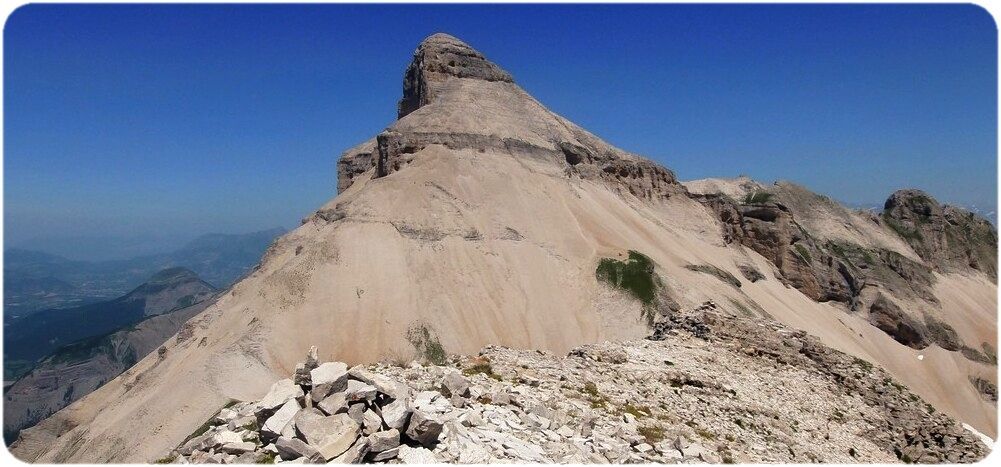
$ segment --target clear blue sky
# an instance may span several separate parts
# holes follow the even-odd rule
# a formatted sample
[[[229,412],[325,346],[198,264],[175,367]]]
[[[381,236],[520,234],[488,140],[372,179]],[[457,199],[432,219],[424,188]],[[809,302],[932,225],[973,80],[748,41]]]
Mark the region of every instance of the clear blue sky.
[[[920,187],[946,202],[994,208],[997,192],[997,31],[991,16],[976,6],[395,6],[178,6],[29,5],[14,12],[4,29],[4,203],[7,246],[35,237],[153,235],[189,238],[205,232],[241,232],[281,225],[290,227],[335,194],[335,157],[393,122],[405,66],[419,40],[436,31],[448,32],[468,42],[514,75],[517,82],[547,106],[618,146],[660,161],[684,179],[745,174],[766,181],[789,179],[846,202],[880,202],[897,187]]]

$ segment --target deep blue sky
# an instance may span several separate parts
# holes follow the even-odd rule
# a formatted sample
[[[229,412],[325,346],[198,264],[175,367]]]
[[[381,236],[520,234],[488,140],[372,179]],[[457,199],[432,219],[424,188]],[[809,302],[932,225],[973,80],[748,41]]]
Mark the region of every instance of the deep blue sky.
[[[441,30],[466,41],[513,74],[518,83],[546,105],[619,147],[651,157],[674,170],[681,179],[746,174],[762,180],[789,179],[846,202],[879,203],[896,188],[917,186],[948,202],[994,209],[997,192],[997,38],[994,20],[977,6],[395,6],[170,6],[29,5],[14,12],[4,29],[4,195],[6,246],[24,244],[31,239],[75,236],[160,238],[163,244],[211,231],[241,232],[281,225],[290,227],[335,194],[335,158],[345,149],[379,132],[394,119],[403,71],[420,39]]]

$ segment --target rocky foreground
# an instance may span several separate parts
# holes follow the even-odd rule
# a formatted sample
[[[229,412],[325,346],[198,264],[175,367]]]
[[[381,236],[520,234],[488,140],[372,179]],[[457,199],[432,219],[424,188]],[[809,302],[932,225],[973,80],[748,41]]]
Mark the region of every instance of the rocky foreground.
[[[339,362],[318,363],[313,348],[306,362],[299,365],[293,378],[276,382],[264,399],[228,406],[161,462],[198,463],[428,463],[437,462],[620,463],[821,462],[825,463],[902,462],[973,462],[986,456],[987,448],[978,438],[904,388],[878,367],[823,346],[814,338],[777,324],[730,315],[710,302],[657,324],[655,333],[647,340],[581,346],[564,358],[544,352],[487,347],[477,357],[453,357],[447,365],[389,364],[350,368]]]

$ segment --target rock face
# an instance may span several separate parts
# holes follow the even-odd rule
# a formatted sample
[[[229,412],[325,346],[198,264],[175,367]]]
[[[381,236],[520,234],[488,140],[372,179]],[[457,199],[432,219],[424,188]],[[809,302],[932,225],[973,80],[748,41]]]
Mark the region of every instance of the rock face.
[[[728,243],[739,243],[752,249],[769,260],[777,269],[781,280],[816,301],[844,303],[851,310],[868,312],[868,321],[903,345],[921,350],[934,343],[951,352],[970,348],[949,324],[928,315],[902,309],[894,300],[916,309],[940,307],[938,299],[932,292],[935,281],[934,270],[982,271],[993,275],[997,244],[995,230],[987,221],[949,207],[943,208],[928,195],[916,190],[901,190],[891,196],[881,217],[865,218],[858,214],[848,212],[828,199],[788,182],[778,182],[768,188],[745,178],[733,181],[729,186],[722,181],[700,181],[689,184],[698,191],[690,195],[712,210],[720,222],[722,239]],[[867,246],[855,242],[871,239],[864,236],[866,229],[886,229],[882,239]],[[979,359],[982,354],[966,352],[962,355],[972,359]],[[842,233],[830,226],[836,222],[837,227],[851,231]]]
[[[417,109],[431,102],[447,80],[451,78],[465,78],[489,81],[513,82],[511,75],[488,60],[480,53],[461,41],[447,34],[437,33],[425,39],[418,47],[404,76],[403,95],[398,105],[398,117],[402,118]]]
[[[338,161],[338,191],[342,192],[351,186],[357,178],[374,169],[373,178],[384,177],[408,165],[419,152],[432,145],[441,145],[454,150],[497,151],[544,160],[559,165],[575,176],[603,181],[643,199],[662,199],[684,192],[673,172],[657,164],[613,147],[577,126],[542,107],[515,84],[509,74],[460,40],[440,32],[425,39],[418,48],[404,78],[403,96],[399,104],[399,121],[377,137],[345,152]],[[496,132],[483,132],[474,122],[495,120],[495,125],[507,123],[504,119],[512,119],[511,125]],[[541,136],[536,129],[518,130],[528,124],[562,129],[553,134]],[[486,114],[476,115],[464,100],[473,98]],[[426,117],[434,113],[436,121],[450,124],[446,132],[437,124],[427,125]],[[409,115],[429,106],[420,118],[408,119]],[[485,82],[491,85],[473,90],[471,82]],[[510,115],[490,114],[498,110]],[[469,129],[455,127],[473,124]]]
[[[325,461],[452,463],[690,463],[773,463],[974,462],[989,452],[975,434],[964,430],[956,421],[938,413],[882,371],[861,360],[830,349],[804,333],[791,330],[772,321],[738,317],[709,302],[661,323],[651,340],[589,345],[575,349],[565,358],[542,352],[487,347],[476,358],[458,357],[447,367],[412,364],[406,367],[376,366],[364,371],[398,387],[410,385],[405,399],[392,399],[380,390],[373,400],[356,403],[387,413],[392,403],[416,406],[404,429],[388,428],[376,414],[377,427],[365,436],[347,414],[331,415],[287,401],[296,406],[295,433],[272,443],[282,462],[320,463]],[[165,458],[184,463],[237,462],[237,454],[267,455],[273,445],[256,441],[233,443],[231,439],[267,440],[266,436],[245,430],[233,432],[222,426],[210,428],[212,442],[198,442],[196,449],[180,447]],[[251,412],[253,402],[234,405],[235,411]],[[989,383],[979,382],[985,394],[997,394]],[[439,387],[441,391],[417,391],[421,387]]]
[[[780,202],[773,200],[770,195],[753,199],[753,195],[740,202],[724,195],[712,194],[697,194],[693,196],[715,212],[722,224],[724,241],[742,244],[752,249],[771,261],[778,268],[782,279],[812,299],[818,301],[835,301],[851,304],[859,294],[864,284],[864,277],[840,258],[834,256],[814,239],[796,220],[790,209]]]
[[[934,265],[936,269],[964,269],[971,268],[983,272],[992,277],[997,276],[997,230],[987,220],[967,211],[951,206],[942,206],[931,196],[921,190],[908,189],[895,192],[886,200],[881,220],[893,229],[912,246],[922,259]]]

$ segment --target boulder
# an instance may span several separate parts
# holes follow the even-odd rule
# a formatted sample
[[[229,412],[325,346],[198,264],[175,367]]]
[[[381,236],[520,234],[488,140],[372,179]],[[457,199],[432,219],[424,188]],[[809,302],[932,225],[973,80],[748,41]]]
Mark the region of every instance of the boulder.
[[[308,443],[319,451],[325,461],[333,459],[344,453],[355,441],[359,435],[359,425],[346,414],[339,414],[325,417],[315,417],[309,416],[297,421],[296,430]]]
[[[228,424],[232,420],[238,417],[238,413],[230,408],[223,408],[214,418],[213,423],[218,424]]]
[[[465,417],[462,421],[462,425],[469,427],[475,427],[484,425],[485,421],[483,419],[481,415],[478,411],[469,411]]]
[[[409,397],[410,391],[407,386],[384,376],[373,373],[360,366],[354,366],[349,372],[349,376],[354,379],[374,387],[381,393],[392,399],[401,399]]]
[[[409,403],[406,399],[396,399],[380,408],[381,416],[386,426],[397,429],[403,429],[407,422],[411,413],[411,409]]]
[[[243,441],[243,442],[232,443],[228,443],[223,445],[219,448],[219,451],[228,454],[239,455],[250,452],[253,452],[257,447],[256,443]]]
[[[364,434],[369,435],[377,432],[383,430],[383,423],[381,417],[373,410],[369,409],[364,412],[362,425]]]
[[[301,409],[294,417],[291,424],[294,428],[294,434],[299,437],[305,439],[299,427],[300,425],[304,425],[311,421],[321,419],[326,417],[326,415],[317,409],[314,408],[310,409]]]
[[[313,447],[301,440],[296,438],[279,437],[274,444],[280,457],[284,460],[290,460],[302,457],[306,458],[309,462],[318,462],[322,460],[320,453]]]
[[[235,431],[242,429],[256,431],[257,427],[257,418],[253,416],[241,416],[230,421],[227,426],[230,430]]]
[[[265,458],[264,453],[256,451],[248,452],[239,455],[230,463],[235,464],[247,465],[252,464],[259,464],[264,462]]]
[[[459,396],[460,397],[470,397],[470,386],[468,381],[461,373],[454,371],[446,374],[441,383],[441,393],[447,397]]]
[[[361,463],[369,452],[369,448],[367,439],[363,438],[355,443],[342,454],[328,463],[333,464],[356,464]]]
[[[212,440],[215,434],[211,432],[206,432],[191,439],[184,443],[178,450],[179,453],[183,455],[191,455],[194,451],[209,447],[213,444]]]
[[[400,444],[400,432],[396,429],[390,429],[390,430],[373,433],[367,437],[369,448],[371,452],[381,452],[398,447]]]
[[[280,436],[296,415],[300,409],[298,402],[294,399],[289,399],[270,417],[265,421],[260,431],[262,435],[274,438]]]
[[[395,458],[398,456],[400,448],[398,447],[391,448],[374,454],[371,458],[371,461],[376,462],[380,462]]]
[[[328,415],[334,415],[340,413],[345,413],[348,411],[349,405],[343,392],[339,392],[326,397],[315,406]]]
[[[443,428],[442,422],[422,411],[414,410],[411,416],[405,433],[408,438],[425,446],[429,446],[435,444],[438,440]]]
[[[886,298],[883,294],[879,294],[870,307],[869,312],[869,322],[900,343],[915,349],[923,349],[930,345],[927,329],[925,325],[903,311],[892,301]]]
[[[320,365],[316,368],[310,371],[310,377],[312,384],[311,396],[314,401],[318,401],[322,400],[332,393],[343,391],[347,386],[348,378],[347,365],[340,362],[327,362]]]
[[[239,443],[244,442],[242,438],[238,433],[231,431],[227,430],[223,430],[214,434],[212,440],[212,446],[219,446],[231,443]]]
[[[276,410],[291,399],[296,399],[304,395],[302,388],[295,384],[292,379],[283,379],[274,383],[267,394],[258,402],[258,415]]]
[[[359,402],[350,405],[346,414],[357,423],[360,425],[364,423],[364,414],[366,410],[366,406],[364,402]]]
[[[376,387],[363,382],[351,379],[347,381],[347,384],[344,390],[345,397],[348,402],[367,401],[374,401],[376,397],[377,393]]]

